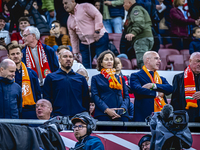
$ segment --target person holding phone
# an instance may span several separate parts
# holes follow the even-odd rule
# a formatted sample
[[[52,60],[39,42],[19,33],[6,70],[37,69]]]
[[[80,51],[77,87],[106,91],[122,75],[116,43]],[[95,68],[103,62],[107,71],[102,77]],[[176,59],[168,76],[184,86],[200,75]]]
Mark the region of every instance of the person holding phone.
[[[128,121],[128,114],[127,110],[130,102],[130,100],[127,88],[125,82],[124,78],[119,78],[119,76],[115,75],[115,56],[113,52],[109,50],[102,52],[99,56],[97,60],[97,70],[100,71],[100,74],[93,76],[91,82],[91,88],[92,100],[94,101],[95,105],[95,110],[94,117],[100,121]],[[99,127],[98,130],[110,131],[111,130],[124,130],[124,129],[117,127],[118,128],[112,127],[107,127],[103,126],[105,127]],[[119,81],[121,80],[122,82]]]
[[[3,48],[1,46],[6,47],[6,45],[10,43],[10,39],[9,32],[5,30],[4,29],[6,22],[6,18],[2,15],[0,15],[0,44],[0,48]]]

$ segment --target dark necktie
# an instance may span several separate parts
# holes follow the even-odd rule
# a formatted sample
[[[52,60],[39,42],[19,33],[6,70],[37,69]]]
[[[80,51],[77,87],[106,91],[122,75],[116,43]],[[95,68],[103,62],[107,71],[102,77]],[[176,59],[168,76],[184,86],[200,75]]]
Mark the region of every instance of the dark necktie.
[[[149,72],[152,76],[153,78],[154,76],[154,72],[153,71],[149,71]]]

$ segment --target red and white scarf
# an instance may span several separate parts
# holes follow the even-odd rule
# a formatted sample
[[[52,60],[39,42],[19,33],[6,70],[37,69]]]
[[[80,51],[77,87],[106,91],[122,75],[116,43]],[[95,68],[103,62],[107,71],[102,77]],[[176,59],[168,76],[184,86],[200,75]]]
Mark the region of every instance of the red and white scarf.
[[[37,44],[37,50],[39,62],[42,75],[43,79],[50,73],[51,73],[49,65],[47,58],[47,57],[43,48],[41,41],[39,40]],[[30,47],[27,46],[26,51],[26,61],[27,67],[31,68],[33,70],[38,74],[38,73],[35,62],[34,58],[31,51]]]
[[[184,74],[184,83],[185,93],[186,105],[185,109],[189,109],[191,107],[197,108],[198,107],[197,100],[192,97],[193,95],[196,91],[195,80],[194,75],[190,67],[190,65],[185,69]]]

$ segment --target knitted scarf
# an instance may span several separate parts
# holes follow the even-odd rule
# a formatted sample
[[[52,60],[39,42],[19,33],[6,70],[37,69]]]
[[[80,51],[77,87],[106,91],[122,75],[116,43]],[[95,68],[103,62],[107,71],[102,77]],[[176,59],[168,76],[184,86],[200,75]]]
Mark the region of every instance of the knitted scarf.
[[[40,39],[37,44],[38,60],[39,58],[40,67],[42,75],[43,79],[44,78],[50,73],[51,73],[49,65],[47,58],[47,57],[44,50],[41,41],[40,43]],[[30,47],[27,46],[26,51],[26,61],[27,67],[31,68],[33,70],[38,74],[38,73],[35,62],[34,58],[31,51]]]
[[[22,67],[22,100],[23,98],[22,107],[24,107],[26,105],[34,105],[37,103],[35,103],[32,91],[30,79],[27,69],[24,63],[22,62],[21,61]]]
[[[122,90],[122,86],[115,77],[114,74],[115,76],[115,69],[104,69],[104,67],[101,71],[101,73],[107,80],[108,78],[109,86],[110,88],[115,89]]]
[[[164,106],[165,104],[166,106],[166,104],[163,98],[161,97],[155,97],[154,100],[154,112],[156,112],[161,111]],[[145,66],[143,66],[142,69],[143,69],[150,79],[152,83],[162,84],[162,81],[157,71],[154,72],[154,78],[153,78]]]
[[[195,98],[194,100],[192,96],[196,91],[196,89],[194,76],[192,71],[190,67],[190,65],[185,69],[184,74],[184,83],[185,93],[186,105],[185,109],[190,109],[188,108],[193,107],[197,108],[198,106],[197,101]]]

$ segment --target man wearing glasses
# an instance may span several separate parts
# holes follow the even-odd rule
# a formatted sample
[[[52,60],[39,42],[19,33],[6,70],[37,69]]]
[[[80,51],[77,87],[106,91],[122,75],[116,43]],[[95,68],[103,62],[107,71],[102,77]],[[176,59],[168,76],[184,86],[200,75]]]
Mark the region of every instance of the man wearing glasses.
[[[152,136],[149,134],[145,135],[140,139],[140,140],[138,144],[138,145],[140,149],[141,150],[150,150],[150,146],[151,142],[150,144],[151,138]]]
[[[96,126],[96,120],[90,116],[87,112],[83,112],[83,113],[76,114],[71,120],[73,127],[74,135],[78,141],[75,146],[75,148],[71,148],[70,150],[104,150],[104,146],[99,138],[94,136],[90,136],[90,135],[92,132],[92,130],[95,130]]]

